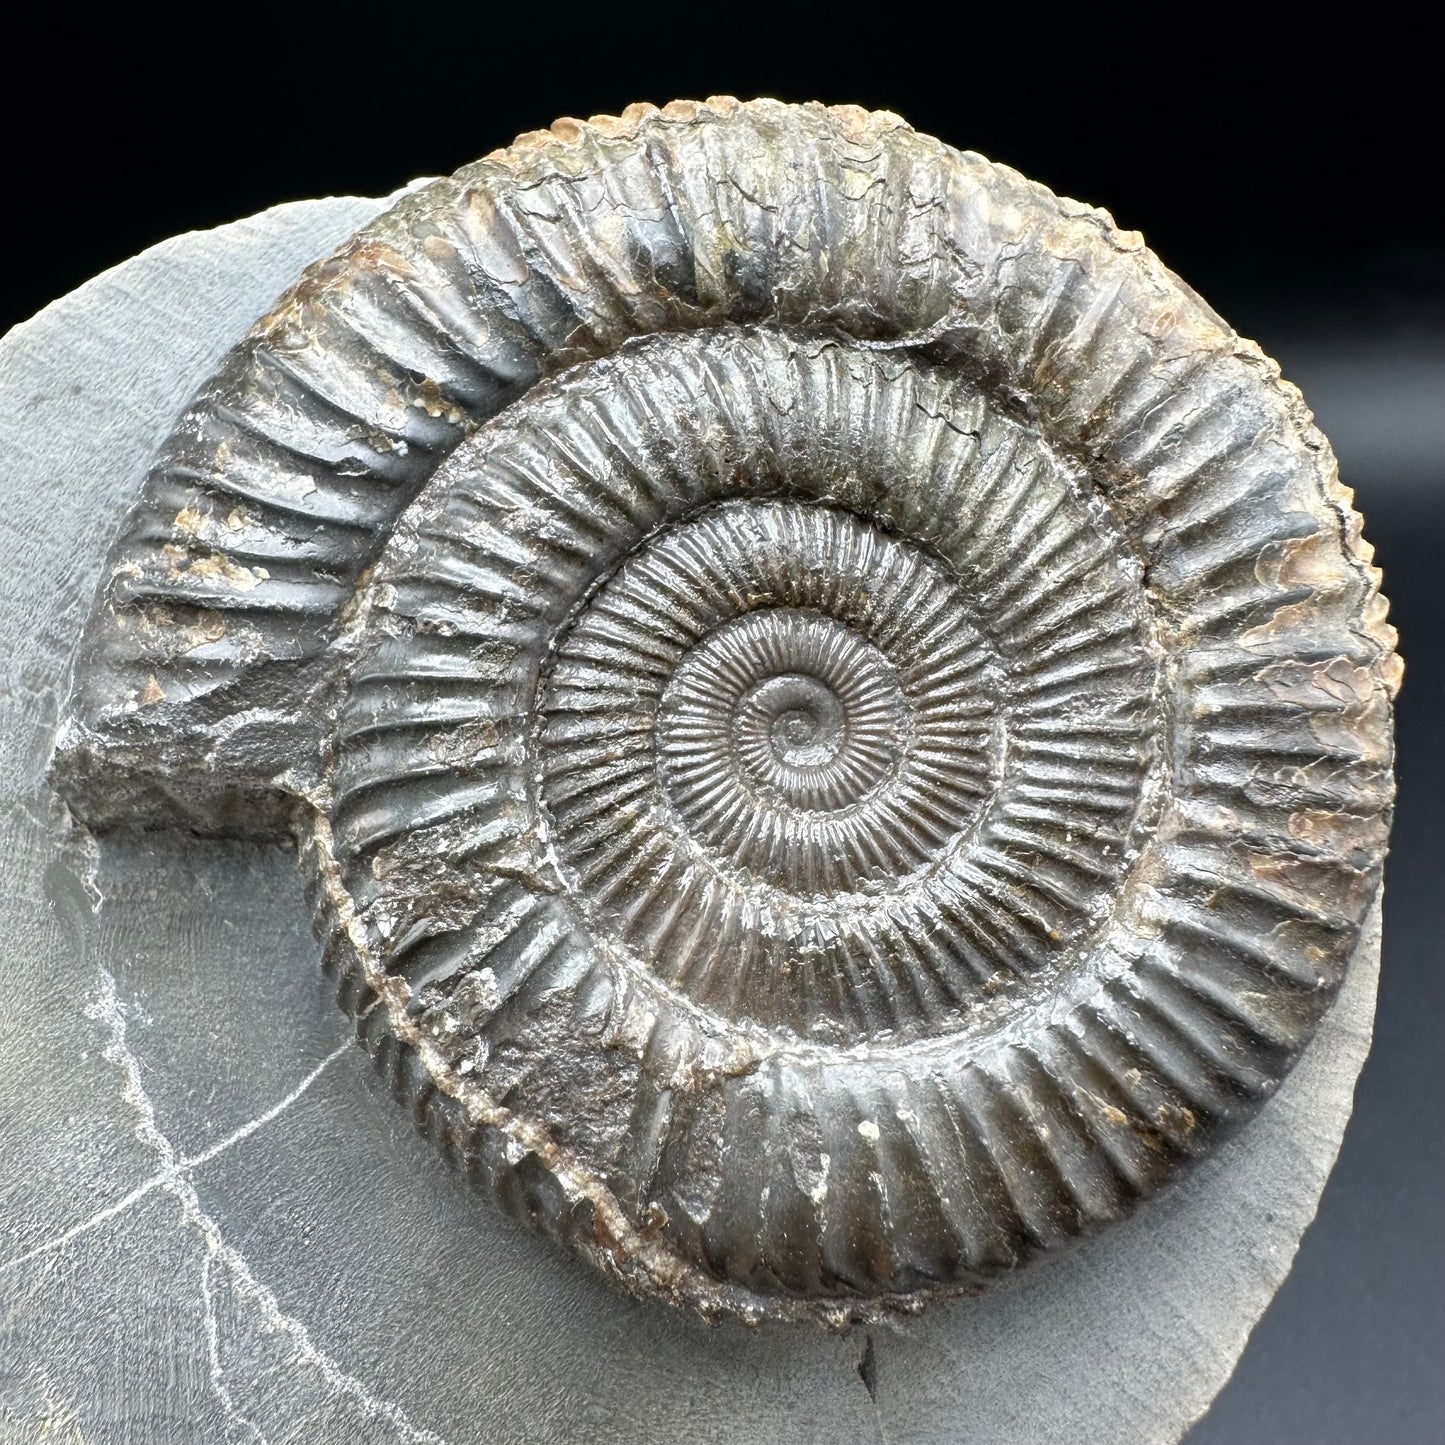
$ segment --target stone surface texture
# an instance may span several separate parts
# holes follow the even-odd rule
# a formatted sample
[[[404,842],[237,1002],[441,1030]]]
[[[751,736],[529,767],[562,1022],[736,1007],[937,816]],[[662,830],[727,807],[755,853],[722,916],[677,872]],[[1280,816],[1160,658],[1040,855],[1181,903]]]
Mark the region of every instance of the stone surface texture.
[[[100,575],[102,540],[119,526],[155,452],[198,382],[299,270],[384,207],[382,201],[334,200],[293,205],[208,233],[177,238],[98,278],[0,341],[0,670],[0,800],[5,882],[0,901],[6,1048],[0,1054],[0,1109],[8,1167],[0,1177],[0,1413],[6,1439],[73,1441],[355,1441],[842,1442],[981,1440],[996,1445],[1160,1445],[1177,1440],[1220,1388],[1291,1261],[1336,1154],[1370,1036],[1378,936],[1368,929],[1336,1003],[1295,1070],[1256,1116],[1175,1189],[1069,1254],[904,1325],[843,1334],[719,1325],[627,1299],[473,1196],[383,1097],[319,975],[293,858],[273,848],[163,834],[95,843],[68,830],[43,777],[64,694],[64,665]]]
[[[111,558],[59,734],[55,778],[84,822],[166,823],[262,839],[293,828],[340,999],[392,1089],[459,1170],[626,1288],[717,1316],[871,1323],[989,1283],[1119,1221],[1201,1158],[1278,1087],[1337,994],[1377,891],[1393,800],[1391,706],[1399,665],[1361,524],[1296,390],[1111,219],[875,112],[716,99],[558,125],[406,196],[307,273],[226,357],[163,443]]]

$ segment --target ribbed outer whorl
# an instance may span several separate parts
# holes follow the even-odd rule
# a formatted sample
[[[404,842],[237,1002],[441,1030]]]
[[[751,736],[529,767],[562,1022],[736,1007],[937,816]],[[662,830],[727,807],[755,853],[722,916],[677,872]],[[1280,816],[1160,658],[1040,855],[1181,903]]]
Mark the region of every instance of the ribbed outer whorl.
[[[716,1312],[842,1322],[965,1290],[1124,1214],[1266,1098],[1309,1039],[1339,983],[1379,880],[1391,802],[1390,697],[1399,672],[1375,574],[1327,446],[1278,370],[1106,217],[877,113],[715,100],[558,125],[411,194],[298,282],[205,386],[157,457],[87,633],[56,774],[81,815],[265,832],[296,810],[326,955],[361,1033],[423,1124],[504,1200],[637,1291]]]

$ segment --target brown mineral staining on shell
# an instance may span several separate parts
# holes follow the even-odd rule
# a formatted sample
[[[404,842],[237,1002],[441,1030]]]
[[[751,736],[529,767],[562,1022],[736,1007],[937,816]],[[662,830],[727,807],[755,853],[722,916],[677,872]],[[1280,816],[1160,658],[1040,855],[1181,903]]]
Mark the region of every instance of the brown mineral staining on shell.
[[[716,1315],[846,1323],[969,1292],[1126,1214],[1259,1106],[1305,1046],[1339,986],[1379,880],[1392,802],[1390,708],[1399,664],[1359,522],[1298,392],[1108,216],[865,110],[714,99],[557,124],[409,195],[300,280],[203,388],[158,455],[87,633],[55,776],[82,818],[299,835],[328,965],[367,1048],[454,1164],[630,1290]]]

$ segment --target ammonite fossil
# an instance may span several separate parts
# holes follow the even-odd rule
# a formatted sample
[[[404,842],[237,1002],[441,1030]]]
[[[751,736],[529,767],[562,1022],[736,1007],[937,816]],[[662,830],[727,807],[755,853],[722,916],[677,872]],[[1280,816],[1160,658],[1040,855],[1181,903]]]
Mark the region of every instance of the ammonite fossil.
[[[1128,1212],[1270,1094],[1329,1007],[1378,884],[1391,806],[1392,633],[1347,491],[1297,392],[1111,218],[921,135],[886,113],[715,100],[559,124],[408,196],[300,280],[207,383],[163,447],[113,557],[81,654],[55,776],[83,821],[299,836],[326,956],[360,1035],[426,1130],[504,1202],[637,1292],[745,1318],[866,1319],[967,1290]]]

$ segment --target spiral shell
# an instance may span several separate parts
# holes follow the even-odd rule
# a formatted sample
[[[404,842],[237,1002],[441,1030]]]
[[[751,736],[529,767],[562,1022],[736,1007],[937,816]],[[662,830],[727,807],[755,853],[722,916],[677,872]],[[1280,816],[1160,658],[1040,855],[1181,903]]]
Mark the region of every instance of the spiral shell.
[[[1398,669],[1375,573],[1330,455],[1293,388],[1110,219],[877,113],[718,100],[559,125],[413,193],[304,276],[201,392],[159,454],[90,624],[57,754],[57,783],[91,823],[179,821],[213,831],[297,829],[329,965],[362,1037],[427,1130],[504,1201],[634,1290],[715,1313],[846,1322],[967,1290],[1130,1211],[1272,1092],[1334,997],[1378,883],[1392,801],[1390,707]]]

